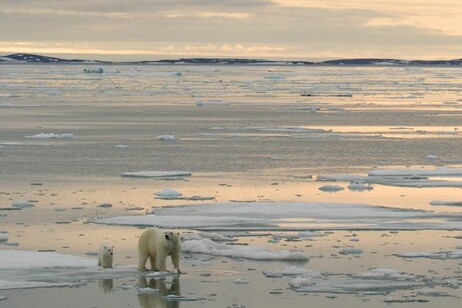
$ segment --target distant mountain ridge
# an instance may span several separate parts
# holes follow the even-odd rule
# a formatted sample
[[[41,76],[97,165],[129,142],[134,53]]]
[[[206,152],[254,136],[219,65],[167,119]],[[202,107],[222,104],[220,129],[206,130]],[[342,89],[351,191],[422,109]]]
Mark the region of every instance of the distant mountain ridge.
[[[74,59],[65,59],[34,54],[18,53],[0,57],[0,62],[17,63],[85,63],[89,64],[93,63],[110,64],[180,64],[217,65],[330,65],[334,66],[351,65],[357,66],[358,65],[394,66],[431,65],[446,65],[450,66],[457,65],[462,65],[462,59],[444,60],[405,60],[393,59],[371,58],[345,59],[332,60],[317,62],[290,60],[275,60],[255,59],[225,58],[191,58],[169,59],[150,61],[126,61],[120,62],[92,60]]]

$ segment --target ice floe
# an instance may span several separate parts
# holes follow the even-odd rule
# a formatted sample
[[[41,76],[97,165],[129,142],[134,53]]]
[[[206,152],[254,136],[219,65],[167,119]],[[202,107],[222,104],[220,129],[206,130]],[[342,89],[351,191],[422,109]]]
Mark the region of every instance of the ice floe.
[[[155,193],[156,199],[176,199],[182,197],[183,194],[174,189],[168,188],[167,188]]]
[[[22,209],[34,207],[35,205],[34,203],[27,201],[15,201],[12,203],[12,207],[14,208],[18,208]]]
[[[404,170],[378,170],[370,171],[369,175],[339,174],[317,175],[317,181],[339,181],[352,182],[360,184],[377,184],[389,186],[408,187],[424,188],[437,187],[462,187],[462,180],[451,180],[429,179],[430,175],[436,177],[445,175],[455,177],[462,177],[459,173],[462,169],[450,168],[446,167],[442,169],[440,168],[433,170],[408,169]]]
[[[44,252],[13,250],[0,250],[0,286],[0,290],[11,289],[17,289],[45,287],[56,287],[81,285],[97,279],[105,279],[130,276],[136,275],[138,273],[135,265],[125,266],[117,266],[112,269],[108,269],[104,270],[97,266],[97,260],[78,256],[66,255],[53,252]]]
[[[275,278],[285,276],[295,276],[302,275],[306,277],[308,276],[311,277],[321,277],[322,274],[320,272],[296,266],[291,266],[282,270],[270,271],[265,270],[263,273],[266,277],[271,277]]]
[[[324,185],[318,188],[318,189],[325,192],[336,192],[344,190],[344,188],[340,186],[336,185]]]
[[[462,201],[447,201],[433,200],[435,201],[431,201],[430,204],[436,206],[462,206]]]
[[[160,135],[156,137],[157,140],[168,141],[172,141],[176,139],[175,136],[171,135]]]
[[[462,168],[440,167],[433,169],[429,170],[425,169],[397,169],[379,170],[375,170],[369,171],[368,175],[371,176],[430,176],[462,176]]]
[[[153,214],[142,216],[124,216],[90,220],[95,223],[120,225],[153,226],[172,228],[189,228],[201,230],[321,230],[420,230],[424,229],[441,230],[455,229],[462,230],[462,213],[437,213],[428,211],[396,208],[349,203],[314,203],[292,202],[231,202],[229,203],[219,203],[163,207],[155,209]]]
[[[425,279],[421,277],[386,269],[378,269],[362,273],[351,275],[323,275],[320,277],[304,276],[296,277],[289,281],[289,285],[295,292],[320,293],[360,294],[363,295],[381,295],[388,294],[397,290],[413,289],[428,285]]]
[[[181,171],[138,171],[134,172],[123,172],[121,175],[124,177],[132,177],[151,178],[158,178],[179,177],[184,177],[191,176],[191,172]]]
[[[183,242],[182,247],[182,252],[193,253],[197,253],[218,256],[236,258],[240,258],[258,260],[281,260],[304,261],[308,260],[308,256],[299,251],[289,251],[285,250],[279,251],[275,251],[264,247],[247,245],[249,246],[240,246],[223,244],[214,242],[208,239],[203,239],[201,240],[192,240]]]
[[[451,251],[429,252],[418,252],[402,253],[396,254],[394,255],[400,257],[405,258],[419,258],[440,259],[458,259],[462,258],[462,249],[460,250]]]
[[[358,183],[352,182],[346,187],[351,191],[359,191],[357,192],[368,191],[373,190],[374,188],[373,186],[369,184],[367,185],[362,183]]]
[[[86,68],[82,71],[85,73],[89,73],[90,74],[94,73],[96,74],[100,74],[104,73],[104,69],[101,67],[97,67],[99,68]]]
[[[0,231],[0,243],[8,241],[8,233],[3,231]]]
[[[69,133],[58,134],[54,133],[39,133],[39,134],[28,136],[26,136],[26,138],[33,139],[73,139],[74,137],[74,135]]]

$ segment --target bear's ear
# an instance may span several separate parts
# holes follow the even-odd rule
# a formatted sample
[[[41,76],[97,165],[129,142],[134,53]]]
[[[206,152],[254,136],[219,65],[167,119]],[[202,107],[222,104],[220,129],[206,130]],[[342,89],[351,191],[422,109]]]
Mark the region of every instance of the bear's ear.
[[[165,234],[165,237],[168,241],[169,239],[169,238],[168,234]]]

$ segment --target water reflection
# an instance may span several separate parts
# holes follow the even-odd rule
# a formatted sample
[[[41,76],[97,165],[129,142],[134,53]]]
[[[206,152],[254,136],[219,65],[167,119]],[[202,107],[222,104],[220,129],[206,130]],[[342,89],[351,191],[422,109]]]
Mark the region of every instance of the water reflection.
[[[105,293],[109,292],[113,290],[113,279],[101,279],[103,280],[99,280],[99,286],[103,291]]]
[[[162,308],[166,307],[171,308],[179,308],[179,301],[174,301],[166,300],[164,297],[171,294],[173,295],[180,296],[180,288],[179,275],[176,275],[170,283],[166,278],[158,279],[148,279],[143,276],[139,277],[139,288],[146,288],[157,289],[158,292],[147,294],[146,293],[138,294],[138,298],[141,308]]]

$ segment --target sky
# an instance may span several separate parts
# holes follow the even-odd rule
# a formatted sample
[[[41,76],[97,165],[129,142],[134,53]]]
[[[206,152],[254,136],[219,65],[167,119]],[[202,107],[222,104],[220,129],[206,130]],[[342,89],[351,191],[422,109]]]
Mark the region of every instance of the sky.
[[[248,0],[0,0],[0,54],[18,53],[36,53],[50,55],[60,55],[99,59],[150,59],[192,57],[221,57],[316,60],[340,58],[363,58],[368,57],[410,59],[462,59],[462,0]]]

